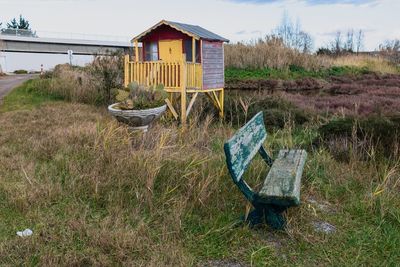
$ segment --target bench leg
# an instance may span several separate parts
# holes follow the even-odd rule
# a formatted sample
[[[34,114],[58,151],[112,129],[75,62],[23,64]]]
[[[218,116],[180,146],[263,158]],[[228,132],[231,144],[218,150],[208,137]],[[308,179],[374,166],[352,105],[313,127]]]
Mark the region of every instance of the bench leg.
[[[286,207],[284,207],[273,205],[268,205],[265,209],[264,208],[265,212],[266,223],[274,229],[280,230],[284,229],[286,225],[286,221],[283,215],[283,213],[286,209]]]
[[[253,227],[259,224],[266,223],[271,227],[274,229],[281,230],[285,228],[286,222],[283,213],[286,209],[286,207],[284,207],[273,205],[266,205],[264,206],[256,206],[254,210],[250,212],[247,218],[247,222],[249,223],[250,227]]]

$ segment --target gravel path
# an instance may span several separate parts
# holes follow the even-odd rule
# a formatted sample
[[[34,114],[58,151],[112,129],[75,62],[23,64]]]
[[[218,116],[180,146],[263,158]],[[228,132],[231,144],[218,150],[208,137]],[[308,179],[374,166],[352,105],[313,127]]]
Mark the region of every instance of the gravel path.
[[[11,91],[14,88],[18,86],[23,83],[23,82],[32,78],[36,75],[33,74],[28,74],[24,75],[12,75],[1,77],[0,78],[0,103],[5,95]]]

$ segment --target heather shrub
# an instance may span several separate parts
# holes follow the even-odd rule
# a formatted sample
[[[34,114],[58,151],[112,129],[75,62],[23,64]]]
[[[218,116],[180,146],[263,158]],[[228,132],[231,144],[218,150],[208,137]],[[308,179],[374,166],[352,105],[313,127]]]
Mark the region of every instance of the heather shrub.
[[[241,126],[244,124],[256,114],[263,110],[265,126],[273,128],[283,128],[288,121],[292,122],[296,125],[301,125],[308,121],[309,121],[310,115],[297,108],[289,102],[286,101],[282,98],[275,96],[270,96],[266,97],[259,94],[249,95],[248,93],[246,96],[237,94],[237,95],[230,94],[225,98],[225,119],[230,123],[237,127]]]
[[[350,152],[351,149],[357,149],[361,158],[367,158],[376,153],[385,157],[398,157],[400,154],[399,148],[400,141],[399,137],[400,129],[400,116],[395,116],[391,117],[370,117],[361,119],[349,118],[335,119],[321,126],[318,131],[324,144],[326,144],[330,147],[332,154],[337,156],[340,155],[340,158],[347,158],[346,154]],[[351,145],[355,143],[359,144],[357,148]],[[341,149],[337,149],[340,145]]]

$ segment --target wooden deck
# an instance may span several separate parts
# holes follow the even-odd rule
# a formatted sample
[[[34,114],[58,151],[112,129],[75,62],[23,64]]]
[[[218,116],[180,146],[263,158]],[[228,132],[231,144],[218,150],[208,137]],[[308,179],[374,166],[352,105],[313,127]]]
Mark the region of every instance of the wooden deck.
[[[150,86],[156,86],[162,84],[167,91],[174,92],[179,92],[184,88],[187,90],[201,90],[203,87],[202,64],[198,63],[193,63],[182,61],[173,61],[169,62],[161,61],[134,62],[129,60],[129,55],[125,59],[125,86],[134,81],[139,83],[139,85]]]

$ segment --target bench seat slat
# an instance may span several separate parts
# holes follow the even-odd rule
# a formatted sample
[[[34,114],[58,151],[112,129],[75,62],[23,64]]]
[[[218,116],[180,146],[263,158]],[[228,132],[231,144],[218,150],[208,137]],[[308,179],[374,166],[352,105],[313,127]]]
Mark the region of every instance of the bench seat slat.
[[[301,178],[307,155],[306,150],[280,150],[278,157],[274,162],[265,180],[262,188],[258,194],[258,201],[267,204],[273,204],[283,206],[295,206],[300,204],[300,196]]]

